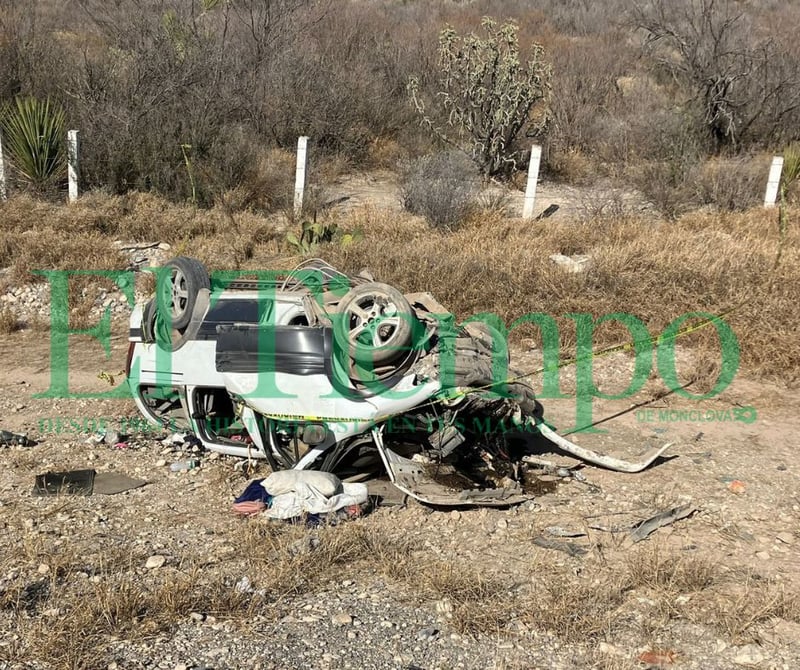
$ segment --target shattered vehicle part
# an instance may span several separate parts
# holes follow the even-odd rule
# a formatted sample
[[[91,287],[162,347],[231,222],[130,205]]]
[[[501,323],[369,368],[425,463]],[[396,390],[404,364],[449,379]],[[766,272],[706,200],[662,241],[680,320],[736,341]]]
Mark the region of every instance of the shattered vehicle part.
[[[423,465],[401,456],[384,446],[380,429],[373,429],[372,434],[377,448],[392,483],[401,491],[421,502],[433,505],[452,506],[467,506],[478,505],[492,507],[503,507],[519,504],[527,501],[532,497],[524,493],[518,482],[512,482],[510,486],[490,489],[476,489],[464,488],[454,496],[452,483],[449,487],[436,479],[441,468],[440,464],[432,464],[428,470]]]
[[[428,293],[404,293],[363,273],[351,277],[316,258],[288,273],[222,280],[210,277],[202,263],[182,256],[168,262],[159,274],[154,298],[135,307],[131,316],[127,379],[139,410],[151,423],[195,437],[207,450],[252,459],[265,459],[274,471],[292,469],[334,472],[345,481],[387,475],[398,490],[427,504],[508,506],[520,503],[556,484],[538,484],[525,460],[530,436],[539,433],[568,453],[595,464],[625,472],[639,472],[666,450],[666,446],[642,463],[628,463],[575,446],[542,423],[543,410],[530,387],[508,368],[510,361],[506,336],[488,322],[472,321],[462,325]]]
[[[644,540],[661,527],[672,524],[676,521],[689,517],[697,511],[692,505],[686,504],[663,511],[635,525],[630,531],[630,538],[635,542]]]
[[[587,536],[586,532],[582,531],[566,529],[559,526],[551,526],[544,529],[544,533],[552,537],[565,538],[574,538],[583,537]]]
[[[642,460],[635,462],[630,462],[602,454],[577,445],[559,435],[544,423],[540,423],[537,427],[544,437],[555,444],[562,450],[586,462],[619,472],[632,473],[640,472],[648,467],[668,449],[674,444],[669,443],[659,448],[652,449],[642,455]]]
[[[25,447],[34,446],[36,442],[28,438],[26,434],[13,432],[5,430],[0,430],[0,446],[21,446]]]
[[[50,471],[36,476],[32,495],[37,496],[62,495],[79,495],[90,496],[93,491],[94,481],[96,473],[92,468],[72,471],[54,472]]]

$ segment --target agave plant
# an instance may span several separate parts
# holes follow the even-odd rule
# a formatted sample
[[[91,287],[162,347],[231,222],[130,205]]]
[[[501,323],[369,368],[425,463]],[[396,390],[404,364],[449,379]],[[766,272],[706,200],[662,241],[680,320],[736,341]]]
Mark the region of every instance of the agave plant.
[[[19,179],[42,191],[65,173],[65,157],[64,136],[66,123],[63,109],[47,100],[43,101],[32,97],[18,98],[3,110],[0,119],[4,136],[4,150]]]

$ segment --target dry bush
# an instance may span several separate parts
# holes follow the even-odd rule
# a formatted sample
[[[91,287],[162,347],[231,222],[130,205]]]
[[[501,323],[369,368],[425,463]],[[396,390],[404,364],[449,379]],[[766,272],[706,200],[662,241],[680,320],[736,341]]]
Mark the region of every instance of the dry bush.
[[[663,161],[644,163],[634,171],[634,181],[640,189],[665,216],[672,218],[707,205],[723,211],[743,211],[758,205],[762,201],[769,165],[768,158],[714,158],[703,161],[698,152],[691,153],[691,143],[687,155],[675,154]]]
[[[585,185],[593,183],[597,176],[597,170],[591,158],[576,148],[562,152],[551,150],[547,160],[547,171],[552,177],[560,182],[576,185]]]
[[[435,229],[454,230],[463,222],[474,208],[479,186],[479,177],[474,165],[464,153],[459,151],[448,151],[417,159],[401,165],[400,188],[403,207],[409,212],[423,216]]]
[[[215,203],[233,211],[251,209],[266,213],[290,210],[293,201],[294,179],[296,163],[295,156],[286,150],[274,149],[266,152],[259,158],[254,166],[234,187],[215,196]]]
[[[772,12],[759,4],[745,5],[734,0],[707,1],[681,0],[652,0],[632,6],[629,14],[632,25],[643,34],[643,50],[653,63],[682,86],[696,122],[715,152],[727,147],[739,148],[744,140],[786,141],[787,136],[780,137],[788,119],[794,116],[800,99],[800,64],[795,53],[788,49],[785,33],[768,29]],[[767,137],[761,135],[768,128]]]
[[[607,221],[617,221],[635,216],[635,212],[629,203],[626,203],[624,193],[617,189],[594,190],[579,203],[580,219],[585,222],[594,222],[599,225],[603,225]]]
[[[713,159],[705,162],[696,172],[694,181],[696,192],[693,200],[699,205],[711,204],[722,210],[731,211],[743,211],[756,206],[762,202],[770,162],[769,158],[763,157],[758,159],[745,157],[731,160]]]
[[[554,65],[554,78],[551,126],[548,135],[547,168],[557,177],[572,183],[591,181],[593,174],[593,156],[607,160],[625,155],[619,145],[624,142],[619,126],[614,123],[624,119],[630,111],[628,100],[624,100],[617,82],[631,71],[634,58],[622,35],[615,31],[591,38],[573,39],[559,36],[552,39],[549,46]],[[642,104],[641,98],[636,96],[638,105]]]
[[[305,0],[223,3],[198,14],[196,3],[84,0],[78,14],[62,2],[7,0],[0,15],[0,102],[22,93],[52,98],[67,109],[70,126],[81,129],[83,186],[118,194],[135,190],[157,192],[173,200],[192,200],[202,207],[225,201],[231,206],[276,212],[285,196],[282,175],[270,175],[261,158],[275,147],[293,153],[298,134],[310,135],[319,156],[342,156],[351,166],[390,167],[399,159],[428,154],[433,148],[427,132],[416,123],[406,92],[409,75],[418,73],[423,93],[434,94],[436,34],[447,23],[460,33],[476,29],[485,14],[516,20],[523,50],[534,40],[544,44],[555,65],[550,135],[546,142],[551,170],[566,179],[583,180],[591,177],[593,167],[618,174],[640,162],[655,164],[670,160],[663,148],[674,144],[672,127],[679,121],[693,131],[703,158],[710,152],[703,115],[695,110],[689,83],[668,77],[647,58],[638,58],[633,30],[619,21],[631,7],[629,2],[565,4],[550,0],[480,0],[464,4],[435,0],[423,4],[392,1],[335,3]],[[770,34],[769,68],[754,67],[748,87],[736,93],[749,101],[742,113],[754,122],[742,130],[737,152],[780,147],[798,125],[798,62],[793,32],[799,8],[762,3],[748,8],[755,28],[744,37],[751,41]],[[681,198],[664,193],[652,197],[677,216]],[[771,98],[760,93],[782,91]]]
[[[640,162],[629,164],[627,177],[655,206],[667,218],[673,219],[693,209],[695,175],[702,156],[702,144],[690,120],[682,114],[660,112],[654,120],[662,126],[660,131],[654,135],[651,127],[644,123],[635,129],[632,139],[639,147]]]
[[[0,309],[0,334],[7,335],[21,329],[22,325],[17,318],[13,311],[6,306],[2,306]]]
[[[512,215],[512,198],[510,190],[505,187],[494,186],[484,190],[477,199],[475,207],[479,215],[486,216],[484,215],[494,216],[507,217]]]
[[[370,147],[376,138],[398,138],[415,127],[413,112],[406,99],[405,89],[408,73],[433,47],[424,47],[418,26],[392,22],[382,7],[343,2],[327,13],[323,21],[302,38],[302,46],[294,44],[270,63],[264,76],[267,90],[278,92],[263,107],[264,122],[280,146],[294,147],[298,135],[310,135],[321,154],[342,154],[357,165],[370,159]],[[416,48],[408,49],[409,42]]]
[[[673,220],[680,216],[689,212],[696,208],[695,198],[697,185],[693,178],[697,170],[696,165],[683,165],[670,161],[647,162],[637,168],[636,185],[654,207],[665,217]]]
[[[396,140],[392,138],[376,137],[369,145],[367,159],[367,166],[380,169],[394,169],[401,162],[409,159],[409,151]]]

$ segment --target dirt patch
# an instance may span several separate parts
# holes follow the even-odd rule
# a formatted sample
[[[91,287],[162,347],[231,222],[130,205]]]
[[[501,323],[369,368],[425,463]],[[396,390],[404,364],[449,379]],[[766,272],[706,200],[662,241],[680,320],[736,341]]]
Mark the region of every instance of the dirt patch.
[[[418,505],[382,508],[360,521],[315,531],[234,519],[229,506],[248,481],[233,459],[202,456],[200,469],[173,474],[166,465],[189,455],[171,451],[152,434],[139,434],[126,449],[86,444],[84,432],[39,430],[42,417],[135,418],[130,400],[33,398],[49,387],[49,342],[39,334],[11,333],[0,345],[2,428],[28,430],[38,446],[1,449],[0,620],[8,635],[0,646],[0,659],[10,667],[36,660],[51,667],[143,667],[160,663],[241,667],[257,656],[262,667],[423,667],[461,663],[466,667],[639,667],[638,656],[654,649],[668,650],[683,664],[722,669],[754,658],[766,666],[797,663],[799,566],[797,556],[800,476],[791,447],[798,429],[797,402],[778,387],[742,378],[718,398],[698,402],[668,396],[646,406],[656,412],[652,421],[630,404],[646,401],[657,390],[655,381],[634,399],[596,401],[594,415],[606,433],[572,435],[580,444],[630,458],[653,444],[673,442],[669,457],[637,476],[583,468],[584,480],[570,478],[540,491],[533,505],[503,510],[432,510]],[[35,473],[88,467],[147,480],[147,486],[116,496],[33,498],[30,493]],[[124,361],[125,341],[114,339],[110,363],[92,339],[75,338],[70,382],[77,391],[103,389],[94,369]],[[655,532],[649,539],[633,546],[628,538],[629,527],[659,511],[688,501],[699,513]],[[552,526],[575,532],[581,556],[532,543]],[[758,412],[757,422],[693,420],[684,411],[714,412],[749,404]],[[575,421],[574,399],[543,399],[548,419],[565,429]],[[595,376],[601,383],[617,379],[626,366],[624,358],[599,360]],[[536,362],[536,351],[516,351],[515,364],[527,370]],[[569,396],[573,378],[565,368],[562,391]],[[146,568],[151,557],[163,557],[163,567]],[[557,454],[546,455],[565,465],[575,463]],[[733,479],[745,483],[740,493],[730,489]],[[86,644],[67,644],[79,631]]]
[[[592,185],[574,186],[543,180],[537,184],[534,216],[538,216],[553,205],[558,209],[549,217],[553,221],[569,221],[594,219],[600,216],[620,216],[647,213],[654,214],[654,208],[641,193],[633,189],[622,189],[602,180]],[[332,204],[334,211],[345,212],[365,206],[392,211],[402,211],[402,200],[395,173],[383,171],[344,176],[325,186],[323,199]],[[524,190],[499,184],[491,184],[481,190],[484,200],[497,200],[502,193],[502,203],[509,216],[519,218],[522,214],[525,194]],[[480,195],[478,201],[483,201]]]

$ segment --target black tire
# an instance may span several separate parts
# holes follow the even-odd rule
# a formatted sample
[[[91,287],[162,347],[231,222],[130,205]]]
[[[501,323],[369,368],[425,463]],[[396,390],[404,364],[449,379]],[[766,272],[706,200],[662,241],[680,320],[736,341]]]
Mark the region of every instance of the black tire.
[[[376,282],[370,282],[352,288],[340,301],[337,308],[338,314],[335,320],[334,337],[338,346],[347,351],[352,359],[360,363],[376,365],[388,363],[407,353],[418,323],[411,306],[400,291],[388,285]]]
[[[210,281],[208,273],[204,265],[195,259],[184,257],[176,257],[168,262],[159,270],[157,284],[156,299],[160,317],[168,321],[174,330],[182,330],[190,323],[198,292],[202,289],[210,289]]]
[[[156,303],[155,297],[149,301],[148,301],[143,309],[142,318],[142,340],[146,343],[151,343],[155,341],[155,329]]]

